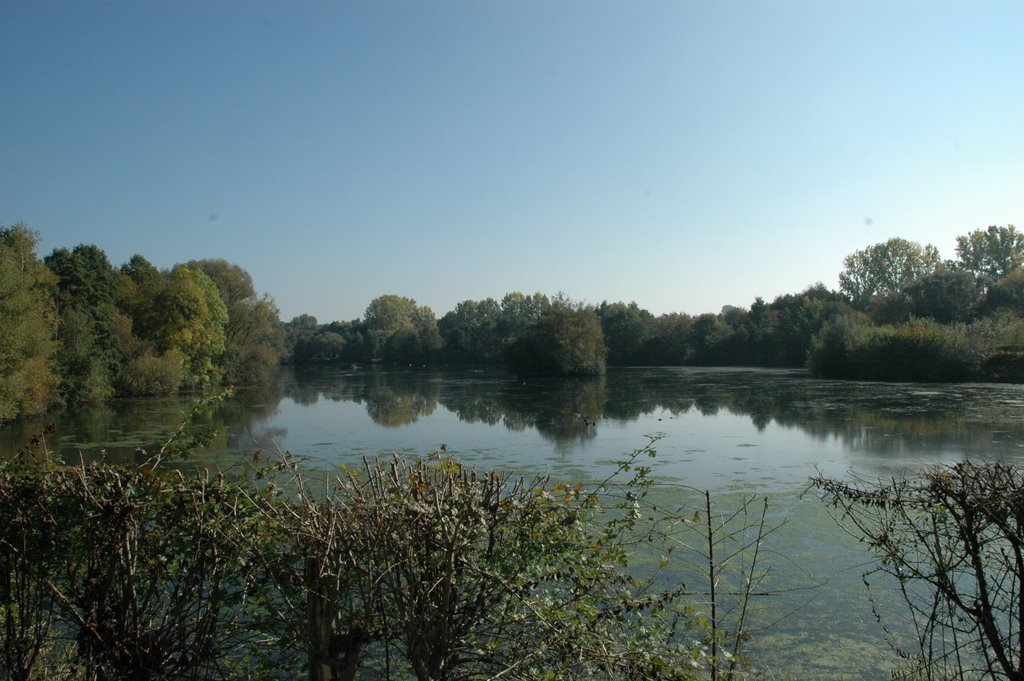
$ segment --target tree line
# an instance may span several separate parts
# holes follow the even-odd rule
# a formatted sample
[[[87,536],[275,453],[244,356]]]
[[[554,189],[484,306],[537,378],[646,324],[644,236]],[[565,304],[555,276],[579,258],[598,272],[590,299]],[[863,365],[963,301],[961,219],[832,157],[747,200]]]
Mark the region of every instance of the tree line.
[[[220,259],[194,260],[161,271],[139,254],[116,269],[99,246],[82,244],[71,249],[59,247],[41,259],[36,253],[39,235],[20,223],[0,232],[0,421],[44,410],[53,404],[94,401],[116,396],[149,395],[235,383],[242,384],[265,381],[279,363],[283,335],[276,306],[269,297],[257,295],[250,275],[243,268]]]
[[[519,372],[565,375],[603,373],[605,366],[668,366],[672,365],[806,367],[819,377],[881,380],[1018,380],[1024,377],[1024,269],[1024,236],[1011,225],[977,230],[957,238],[956,259],[942,260],[937,248],[896,237],[846,256],[838,291],[817,283],[801,292],[779,296],[769,303],[758,296],[748,308],[726,306],[721,312],[696,315],[673,313],[657,316],[630,301],[587,305],[559,296],[510,292],[501,299],[464,300],[440,319],[410,298],[387,294],[372,301],[363,319],[323,324],[306,314],[285,324],[285,359],[297,363],[336,361],[359,363],[375,361],[404,364],[504,364]]]
[[[1024,237],[1013,225],[976,230],[957,238],[956,259],[943,260],[935,246],[894,238],[846,256],[837,291],[817,283],[798,293],[781,295],[768,303],[758,296],[748,308],[727,306],[718,313],[655,315],[630,301],[588,305],[561,295],[507,293],[502,299],[464,300],[440,318],[410,297],[388,294],[371,300],[362,319],[324,323],[305,313],[282,325],[272,298],[257,295],[250,274],[225,260],[195,260],[160,271],[139,254],[116,269],[96,245],[59,248],[41,259],[35,253],[38,235],[21,223],[0,232],[0,420],[41,411],[56,402],[72,403],[122,395],[149,395],[227,383],[244,384],[264,381],[280,361],[295,363],[337,362],[414,365],[451,364],[504,365],[521,374],[600,375],[607,366],[668,366],[672,365],[806,367],[821,377],[879,380],[1019,380],[1024,378]]]
[[[285,361],[299,364],[336,361],[358,363],[506,365],[519,372],[558,375],[598,375],[611,366],[708,365],[803,366],[812,336],[830,319],[851,309],[843,295],[817,284],[800,293],[781,296],[769,304],[758,298],[749,310],[730,306],[720,313],[695,316],[679,313],[656,316],[631,301],[588,305],[560,295],[508,293],[502,299],[464,300],[440,319],[412,299],[395,295],[383,295],[371,302],[363,319],[322,324],[312,315],[300,315],[285,324]]]

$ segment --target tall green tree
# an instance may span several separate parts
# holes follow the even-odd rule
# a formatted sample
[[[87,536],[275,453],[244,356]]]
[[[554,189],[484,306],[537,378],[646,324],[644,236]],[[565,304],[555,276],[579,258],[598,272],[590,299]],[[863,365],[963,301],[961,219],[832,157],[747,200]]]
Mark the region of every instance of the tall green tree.
[[[694,321],[692,317],[683,313],[668,313],[657,317],[653,335],[645,345],[644,355],[647,359],[647,363],[658,365],[680,365],[688,363],[692,357],[693,351],[690,342],[690,335]]]
[[[1003,311],[1009,312],[1018,316],[1024,316],[1024,269],[1016,269],[999,279],[990,286],[979,306],[980,313],[988,315]]]
[[[277,308],[270,296],[259,296],[249,273],[239,266],[222,259],[190,261],[189,266],[203,271],[215,284],[227,311],[228,319],[224,329],[225,335],[225,349],[219,361],[225,373],[224,380],[239,384],[265,383],[279,363],[283,336]]]
[[[850,311],[848,304],[840,293],[827,289],[823,284],[819,283],[806,289],[801,294],[788,294],[777,297],[770,305],[775,321],[770,353],[772,365],[798,367],[805,365],[812,340],[815,336],[829,321]]]
[[[501,342],[498,329],[501,319],[502,312],[498,302],[491,298],[480,301],[466,300],[458,303],[454,309],[443,316],[438,324],[440,332],[445,342],[445,354],[448,361],[466,363],[492,363],[501,360]]]
[[[515,339],[510,346],[510,359],[513,368],[520,373],[569,376],[576,375],[601,375],[605,373],[607,352],[600,320],[595,309],[560,296],[555,298],[525,333]]]
[[[1024,264],[1024,235],[1012,225],[1004,226],[990,226],[986,229],[975,230],[966,235],[958,236],[956,249],[959,266],[968,271],[997,278],[1004,276]]]
[[[938,250],[930,244],[923,245],[900,238],[894,238],[848,255],[844,260],[844,271],[839,275],[840,288],[857,308],[862,309],[876,296],[899,295],[904,287],[921,277],[934,272],[941,262]]]
[[[139,310],[147,304],[146,300],[156,294],[162,283],[161,272],[142,255],[136,254],[119,268],[122,275],[118,295],[118,307],[134,320]]]
[[[318,332],[320,325],[316,317],[309,314],[302,314],[283,324],[283,340],[282,361],[286,362],[301,361],[296,355],[296,349],[299,343],[305,342]]]
[[[635,365],[644,363],[642,355],[645,344],[654,335],[655,320],[652,314],[646,310],[640,309],[636,302],[627,303],[621,302],[611,303],[603,302],[597,311],[600,318],[605,341],[608,351],[608,363],[614,365]]]
[[[124,317],[116,319],[115,334],[125,362],[117,382],[117,392],[121,395],[148,395],[172,393],[179,388],[185,376],[183,357],[175,351],[166,348],[161,351],[151,334],[158,317],[151,308],[167,281],[166,274],[161,272],[141,255],[136,254],[120,267],[121,277],[118,305]]]
[[[505,294],[500,303],[502,317],[499,326],[499,333],[505,340],[510,342],[523,333],[539,320],[543,313],[550,307],[551,303],[547,296],[539,292],[528,296],[517,291]]]
[[[54,305],[50,295],[53,277],[35,253],[39,235],[20,222],[8,228],[0,228],[0,422],[22,415],[43,411],[54,396],[57,380],[54,370],[55,336],[57,322]]]
[[[121,286],[121,274],[112,267],[103,250],[93,244],[80,244],[72,250],[65,248],[56,249],[43,260],[57,278],[56,301],[60,324],[58,332],[58,369],[60,376],[60,391],[63,398],[70,402],[99,400],[108,397],[114,392],[115,383],[124,361],[117,343],[117,303]]]
[[[385,361],[418,363],[430,361],[443,345],[436,318],[430,307],[417,305],[415,299],[389,294],[376,298],[368,305],[365,315],[371,358]]]
[[[162,356],[169,354],[179,358],[185,370],[184,382],[191,386],[214,385],[222,379],[222,373],[215,360],[223,353],[225,345],[225,326],[228,320],[228,313],[215,284],[202,270],[179,264],[169,271],[161,274],[159,285],[138,312],[135,326],[140,337],[154,344],[155,354]]]
[[[970,320],[980,294],[980,289],[974,272],[941,268],[910,283],[904,287],[904,292],[908,298],[913,315],[920,318],[930,318],[941,323],[965,322]]]
[[[343,356],[346,343],[344,337],[339,334],[328,331],[322,331],[297,339],[293,349],[293,357],[296,362],[313,362],[337,360]]]
[[[731,363],[728,350],[739,327],[729,323],[729,316],[725,314],[718,315],[706,313],[699,316],[694,320],[690,336],[690,342],[693,352],[692,362],[702,365],[715,365]]]

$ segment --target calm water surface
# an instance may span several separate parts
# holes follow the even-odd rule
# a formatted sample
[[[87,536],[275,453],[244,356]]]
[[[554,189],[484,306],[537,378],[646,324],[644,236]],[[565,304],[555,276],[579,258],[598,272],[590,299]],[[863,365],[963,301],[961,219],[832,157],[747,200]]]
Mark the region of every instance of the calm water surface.
[[[751,643],[750,656],[770,667],[779,678],[885,679],[893,658],[869,606],[861,575],[871,565],[869,554],[836,527],[816,497],[802,494],[815,470],[838,478],[854,473],[883,479],[966,456],[978,460],[1024,460],[1024,386],[979,384],[942,385],[833,382],[809,379],[803,372],[738,369],[612,369],[603,380],[519,380],[494,371],[361,370],[319,369],[286,371],[266,390],[242,391],[207,416],[220,435],[198,459],[219,468],[245,467],[255,453],[268,458],[289,451],[310,457],[317,465],[358,464],[362,458],[400,453],[405,456],[424,455],[445,445],[450,455],[477,466],[584,481],[602,478],[614,469],[614,461],[658,435],[655,477],[672,485],[663,494],[685,496],[679,485],[710,490],[723,508],[737,503],[750,493],[769,497],[770,520],[786,524],[768,539],[769,587],[784,593],[763,600],[757,615],[768,627]],[[19,423],[0,432],[0,455],[16,450],[47,421],[57,426],[46,445],[67,460],[102,455],[112,459],[144,460],[180,421],[187,399],[124,400]],[[899,628],[895,611],[886,622]]]

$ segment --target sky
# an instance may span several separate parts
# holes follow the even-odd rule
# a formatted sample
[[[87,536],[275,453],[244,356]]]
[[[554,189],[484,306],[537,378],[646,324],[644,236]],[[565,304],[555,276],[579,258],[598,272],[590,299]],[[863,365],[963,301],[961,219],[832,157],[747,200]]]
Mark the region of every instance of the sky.
[[[322,322],[360,318],[371,300],[386,293],[407,296],[443,315],[464,299],[500,298],[509,291],[559,293],[587,303],[633,301],[654,313],[704,313],[800,291],[817,282],[836,289],[844,255],[896,236],[937,246],[944,258],[955,258],[955,237],[989,225],[1024,224],[1024,2],[864,0],[672,1],[446,0],[426,1],[0,0],[0,226],[22,221],[40,234],[39,254],[83,243],[97,244],[116,267],[138,252],[162,269],[191,259],[224,258],[248,270],[259,290],[273,296],[285,321],[307,312]]]

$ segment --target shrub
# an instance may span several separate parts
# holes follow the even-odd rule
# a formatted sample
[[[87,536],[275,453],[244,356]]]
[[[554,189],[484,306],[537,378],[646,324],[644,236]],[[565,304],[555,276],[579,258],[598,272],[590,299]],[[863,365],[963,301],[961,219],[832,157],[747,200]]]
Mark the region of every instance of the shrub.
[[[26,469],[7,464],[0,472],[0,596],[4,597],[3,665],[10,678],[27,680],[56,677],[55,668],[70,670],[71,677],[99,681],[111,679],[218,678],[226,674],[232,659],[244,656],[259,634],[247,623],[247,598],[253,594],[245,566],[253,559],[234,538],[252,534],[254,517],[239,488],[218,477],[160,474],[151,470],[99,465]]]
[[[819,333],[814,336],[811,342],[807,360],[807,367],[813,374],[826,378],[858,378],[858,368],[854,362],[854,351],[864,342],[863,338],[869,331],[868,322],[862,314],[857,313],[838,316],[825,324]]]
[[[620,542],[624,534],[595,522],[595,500],[581,502],[578,486],[550,485],[545,478],[528,481],[494,473],[478,473],[450,460],[407,464],[397,457],[390,464],[366,463],[365,470],[328,481],[323,498],[286,511],[281,520],[295,539],[298,552],[294,578],[309,595],[305,630],[311,632],[308,655],[311,679],[327,679],[326,669],[340,670],[339,679],[354,678],[356,668],[390,659],[421,679],[490,678],[591,678],[602,673],[615,678],[681,679],[694,677],[680,662],[690,658],[690,649],[671,640],[669,614],[679,591],[653,592],[627,570],[627,555]]]
[[[899,595],[913,618],[915,638],[910,643],[895,641],[897,652],[908,661],[915,678],[1024,678],[1024,650],[1020,645],[1024,631],[1024,603],[1021,598],[1024,575],[1024,468],[1000,463],[980,465],[965,461],[954,465],[927,469],[918,479],[871,483],[850,484],[822,477],[812,480],[827,500],[864,540],[880,562],[864,579],[867,584],[871,574],[881,573],[895,577]]]
[[[827,325],[813,342],[807,365],[814,374],[828,378],[851,378],[863,380],[898,381],[962,381],[978,376],[979,368],[976,356],[971,351],[966,328],[962,325],[943,325],[930,320],[914,320],[905,324],[872,327],[845,316]]]
[[[184,373],[184,368],[180,359],[175,353],[170,352],[158,357],[148,355],[136,358],[130,361],[122,374],[120,384],[120,391],[122,395],[137,396],[167,394],[175,392],[181,384]]]
[[[738,653],[745,633],[746,602],[761,577],[753,574],[764,520],[739,528],[737,536],[719,534],[746,511],[732,511],[714,526],[710,496],[704,494],[698,510],[661,510],[643,501],[650,483],[640,458],[655,455],[649,444],[620,463],[617,472],[592,488],[473,471],[451,460],[367,462],[363,469],[314,479],[291,464],[290,455],[239,480],[162,467],[163,461],[180,458],[200,436],[189,430],[203,404],[198,402],[192,418],[142,467],[0,463],[0,675],[19,681],[58,677],[91,680],[294,678],[301,674],[313,681],[354,679],[361,670],[389,678],[654,679],[734,678],[743,670]],[[709,598],[685,591],[676,573],[663,572],[673,560],[692,560],[695,547],[705,547]],[[735,629],[727,634],[718,598],[738,599]],[[727,566],[735,559],[746,565],[740,588],[724,590]],[[619,484],[616,477],[630,470],[633,477]]]
[[[929,320],[915,320],[902,325],[878,327],[867,336],[865,343],[854,351],[854,363],[858,366],[860,377],[874,380],[947,382],[966,380],[977,373],[970,361],[965,340],[965,328],[961,325],[944,326]]]

